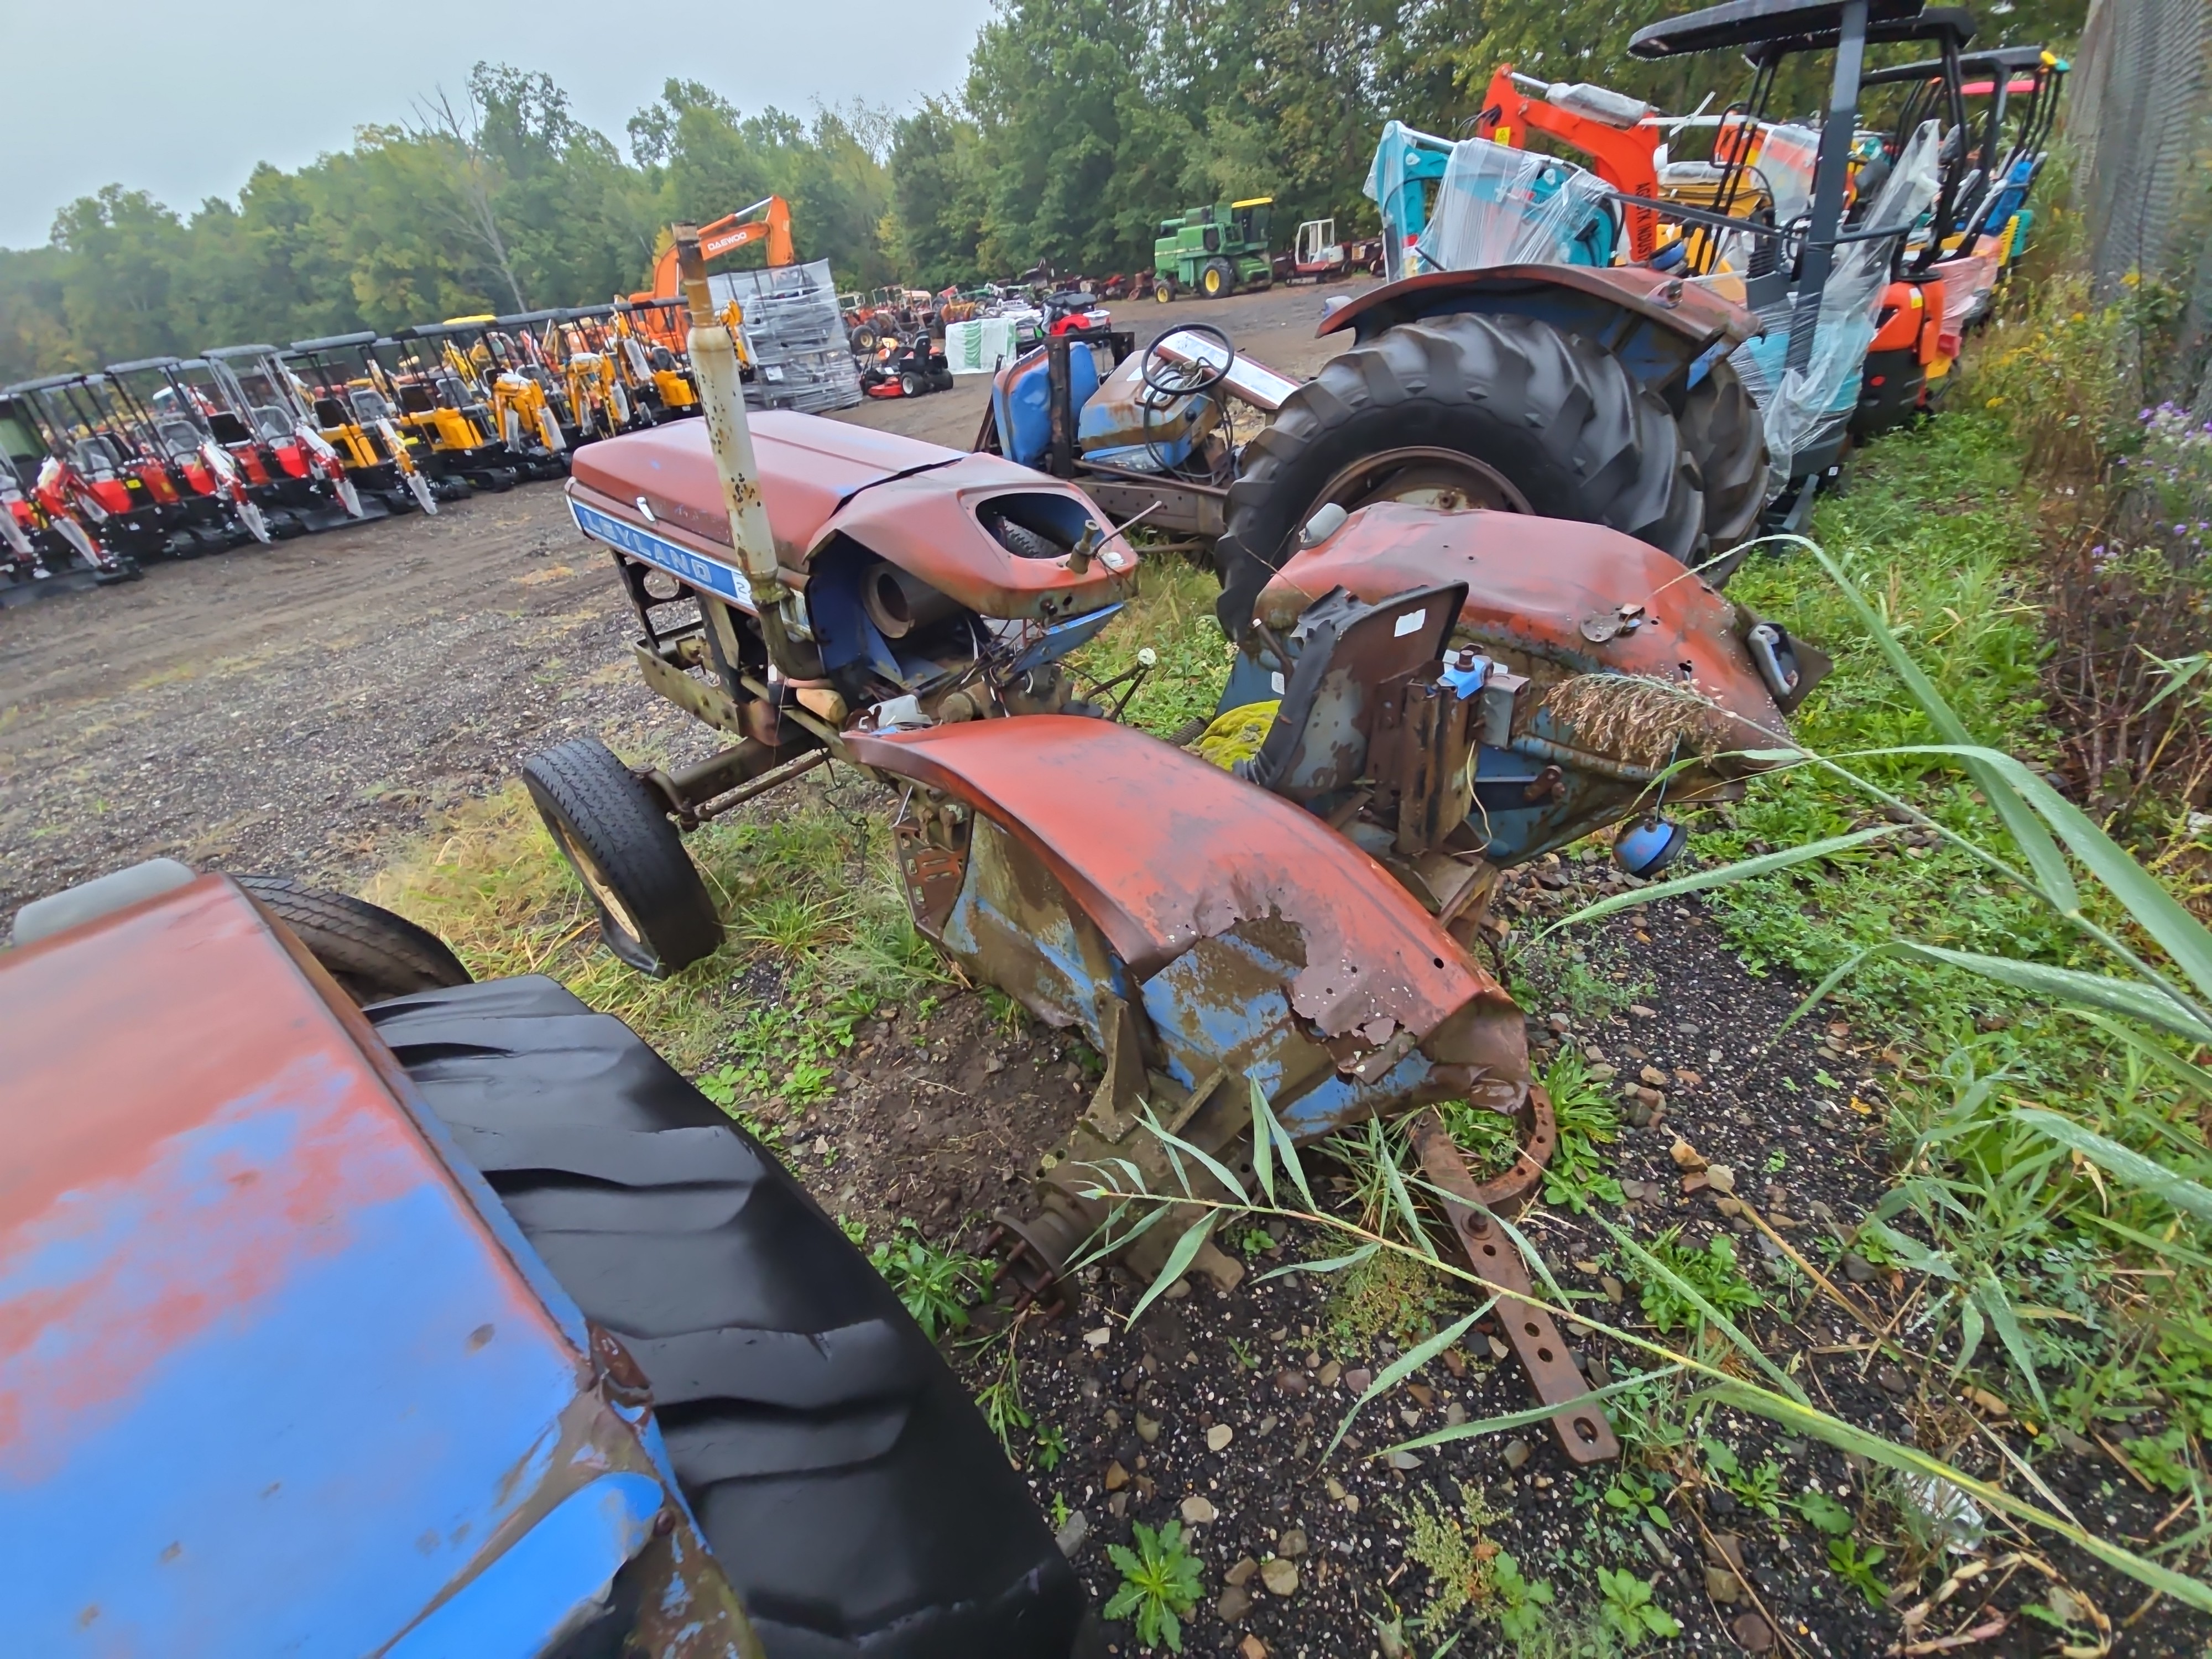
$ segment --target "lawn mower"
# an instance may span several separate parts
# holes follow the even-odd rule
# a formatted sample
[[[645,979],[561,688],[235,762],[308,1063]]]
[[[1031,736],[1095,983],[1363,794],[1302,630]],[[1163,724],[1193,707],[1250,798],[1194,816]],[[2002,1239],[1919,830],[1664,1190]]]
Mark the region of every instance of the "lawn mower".
[[[392,514],[416,508],[434,515],[440,497],[456,499],[468,488],[459,478],[433,478],[416,459],[416,447],[404,435],[392,400],[397,390],[375,352],[376,336],[368,332],[295,342],[264,370],[290,389],[289,404],[335,452],[350,484],[364,501],[376,499]]]
[[[465,343],[474,339],[477,331],[468,325],[428,325],[402,329],[388,342],[379,340],[371,349],[390,349],[394,356],[391,395],[403,434],[420,441],[428,453],[428,467],[436,476],[460,478],[475,488],[499,491],[510,489],[526,475],[526,457],[514,454],[501,437],[501,426]]]
[[[1729,605],[1665,555],[1601,527],[1395,503],[1317,515],[1301,554],[1255,599],[1218,717],[1185,748],[1117,720],[1147,665],[1091,685],[1065,662],[1117,613],[1139,565],[1080,488],[1010,461],[787,414],[745,418],[732,348],[700,279],[690,344],[708,422],[613,439],[580,454],[567,493],[580,532],[610,549],[641,628],[635,658],[654,690],[736,741],[680,772],[629,769],[595,739],[575,739],[531,758],[523,776],[550,835],[592,896],[607,946],[632,967],[665,975],[714,951],[722,927],[679,833],[833,760],[884,781],[915,925],[967,973],[1096,1045],[1105,1076],[1071,1138],[1046,1159],[1031,1205],[1000,1218],[1025,1296],[1065,1299],[1064,1269],[1105,1216],[1083,1193],[1085,1165],[1119,1157],[1167,1182],[1159,1143],[1138,1131],[1148,1111],[1234,1170],[1249,1169],[1255,1086],[1297,1143],[1439,1100],[1472,1101],[1516,1121],[1531,1154],[1504,1183],[1478,1189],[1445,1137],[1424,1150],[1441,1185],[1506,1208],[1525,1197],[1550,1146],[1549,1108],[1529,1084],[1520,1012],[1467,950],[1499,869],[1611,823],[1631,823],[1615,853],[1635,874],[1656,873],[1681,843],[1662,805],[1736,791],[1823,665],[1783,629]],[[1593,1462],[1618,1449],[1534,1308],[1519,1345],[1571,1456]],[[1510,1273],[1480,1213],[1455,1218],[1485,1272]],[[1157,1269],[1179,1228],[1127,1241],[1138,1272]],[[1192,1266],[1233,1285],[1239,1265],[1208,1245]]]
[[[886,336],[861,368],[860,378],[864,395],[872,398],[913,397],[951,390],[955,381],[944,352],[924,329],[908,340]]]
[[[1159,224],[1154,247],[1154,295],[1163,304],[1188,293],[1216,299],[1235,292],[1268,288],[1273,279],[1273,261],[1267,246],[1272,198],[1260,198],[1197,208]]]

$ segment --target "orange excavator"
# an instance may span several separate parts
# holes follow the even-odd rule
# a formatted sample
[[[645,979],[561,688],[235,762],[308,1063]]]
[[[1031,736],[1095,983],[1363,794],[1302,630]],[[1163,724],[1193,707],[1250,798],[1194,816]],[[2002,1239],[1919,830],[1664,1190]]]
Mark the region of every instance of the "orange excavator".
[[[789,205],[782,197],[773,195],[701,228],[701,253],[708,261],[765,239],[768,266],[782,268],[797,263]],[[629,295],[631,306],[648,308],[637,313],[641,330],[657,343],[680,353],[684,342],[674,321],[676,308],[665,303],[681,297],[676,250],[672,241],[655,259],[651,289]],[[674,332],[674,338],[661,338],[664,330]]]

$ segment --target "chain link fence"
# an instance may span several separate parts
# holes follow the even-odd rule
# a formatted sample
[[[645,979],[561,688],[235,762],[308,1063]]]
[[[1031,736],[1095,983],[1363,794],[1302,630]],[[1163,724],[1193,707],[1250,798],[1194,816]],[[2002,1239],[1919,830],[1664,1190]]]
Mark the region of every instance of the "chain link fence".
[[[2066,122],[2076,156],[2075,203],[2083,216],[2087,264],[2106,292],[2136,272],[2172,281],[2185,296],[2180,359],[2171,368],[2172,390],[2193,392],[2197,408],[2212,407],[2212,0],[2094,0],[2068,88],[2070,106]]]

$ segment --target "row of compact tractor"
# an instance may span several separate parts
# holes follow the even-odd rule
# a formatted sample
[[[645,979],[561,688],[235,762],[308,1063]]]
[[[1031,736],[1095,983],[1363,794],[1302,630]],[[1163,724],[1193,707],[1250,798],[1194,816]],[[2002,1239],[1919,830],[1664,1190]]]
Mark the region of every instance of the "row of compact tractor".
[[[0,389],[0,599],[38,592],[58,574],[101,583],[129,580],[146,561],[269,542],[404,511],[436,512],[439,501],[566,473],[568,453],[581,443],[697,411],[687,364],[662,341],[670,301],[643,301],[404,328],[388,338],[367,332],[275,345],[247,344],[112,365],[99,372],[52,376]]]

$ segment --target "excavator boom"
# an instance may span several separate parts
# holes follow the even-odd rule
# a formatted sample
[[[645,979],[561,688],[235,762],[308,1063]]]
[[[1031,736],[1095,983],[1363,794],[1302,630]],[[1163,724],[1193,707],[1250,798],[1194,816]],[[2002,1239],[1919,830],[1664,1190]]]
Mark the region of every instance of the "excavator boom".
[[[781,196],[772,196],[701,228],[702,258],[712,259],[765,238],[767,244],[767,264],[773,268],[796,264],[789,205]],[[653,298],[670,299],[679,294],[676,252],[672,245],[656,260],[651,292],[631,296],[634,303]]]

